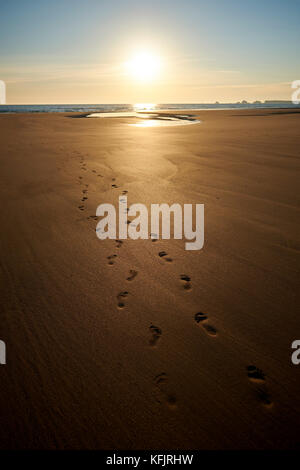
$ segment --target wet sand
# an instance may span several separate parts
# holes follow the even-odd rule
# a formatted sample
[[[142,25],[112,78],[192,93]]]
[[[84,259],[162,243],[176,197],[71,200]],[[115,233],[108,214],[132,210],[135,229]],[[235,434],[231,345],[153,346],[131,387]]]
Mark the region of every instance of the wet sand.
[[[7,345],[7,365],[0,365],[0,448],[61,449],[245,449],[296,448],[299,444],[300,399],[299,394],[300,367],[291,363],[291,343],[300,337],[299,302],[299,136],[300,114],[287,111],[233,111],[191,112],[201,120],[201,125],[147,128],[128,126],[136,118],[88,119],[68,114],[0,115],[1,161],[1,307],[0,337]],[[185,252],[183,240],[100,241],[96,236],[96,207],[103,202],[116,204],[124,191],[130,203],[205,203],[205,244],[202,251]]]

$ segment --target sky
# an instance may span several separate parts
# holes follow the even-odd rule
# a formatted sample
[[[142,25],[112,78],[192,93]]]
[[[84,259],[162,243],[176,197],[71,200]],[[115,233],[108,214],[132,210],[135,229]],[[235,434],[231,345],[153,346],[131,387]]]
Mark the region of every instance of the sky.
[[[8,104],[173,103],[195,103],[228,102],[279,99],[291,100],[291,82],[300,79],[300,0],[148,0],[0,0],[0,79],[6,82]]]

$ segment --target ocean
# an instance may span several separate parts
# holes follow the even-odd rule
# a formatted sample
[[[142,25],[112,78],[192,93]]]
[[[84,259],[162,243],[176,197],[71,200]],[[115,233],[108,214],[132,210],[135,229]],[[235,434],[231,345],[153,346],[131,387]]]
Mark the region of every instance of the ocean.
[[[88,104],[66,105],[0,105],[0,113],[54,113],[77,112],[88,113],[121,112],[167,110],[196,110],[225,109],[248,109],[283,108],[300,109],[300,105],[295,105],[291,102],[277,102],[273,102],[253,103],[216,103],[212,104],[198,103],[190,104],[192,103],[181,104],[174,103],[170,104],[153,104],[149,103],[135,104]]]

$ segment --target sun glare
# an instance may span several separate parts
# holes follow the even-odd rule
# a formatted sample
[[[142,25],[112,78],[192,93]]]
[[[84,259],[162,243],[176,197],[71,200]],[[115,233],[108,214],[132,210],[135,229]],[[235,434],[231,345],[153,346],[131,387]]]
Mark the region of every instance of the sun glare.
[[[161,61],[159,57],[152,54],[148,52],[141,52],[133,56],[125,65],[127,73],[134,79],[140,81],[144,82],[151,81],[157,78],[161,69]]]
[[[137,103],[133,105],[134,109],[136,112],[147,111],[155,110],[156,106],[154,103]]]

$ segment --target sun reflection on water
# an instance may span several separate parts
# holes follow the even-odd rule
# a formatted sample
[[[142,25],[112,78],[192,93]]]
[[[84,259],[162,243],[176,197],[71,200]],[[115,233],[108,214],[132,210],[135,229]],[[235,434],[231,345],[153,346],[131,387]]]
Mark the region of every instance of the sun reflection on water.
[[[156,104],[152,103],[137,103],[133,105],[133,107],[134,111],[138,112],[145,111],[154,111],[156,108]]]

